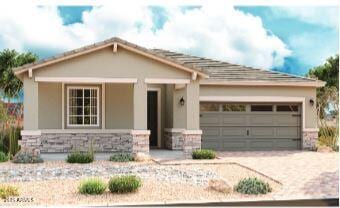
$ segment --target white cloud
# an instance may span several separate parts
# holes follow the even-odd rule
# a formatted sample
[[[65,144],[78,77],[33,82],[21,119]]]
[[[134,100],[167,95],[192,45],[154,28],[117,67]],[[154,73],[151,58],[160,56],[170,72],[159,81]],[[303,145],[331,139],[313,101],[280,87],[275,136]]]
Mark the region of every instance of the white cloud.
[[[297,18],[302,21],[313,24],[320,25],[333,28],[338,28],[339,26],[339,11],[338,7],[325,7],[320,6],[316,7],[272,7],[271,9],[274,15],[278,17],[288,17]]]
[[[130,7],[97,7],[83,13],[83,23],[79,23],[65,26],[55,7],[26,7],[21,9],[17,7],[9,8],[0,7],[0,48],[10,47],[22,50],[32,47],[39,48],[47,48],[57,51],[63,51],[105,39],[114,36],[118,36],[146,47],[155,47],[178,51],[187,52],[203,56],[256,67],[267,68],[275,66],[281,66],[285,57],[289,56],[291,52],[279,38],[267,33],[260,18],[239,11],[230,6],[204,6],[200,9],[188,10],[184,13],[177,7],[166,8],[168,19],[163,28],[154,32],[151,10],[146,7],[138,6]]]

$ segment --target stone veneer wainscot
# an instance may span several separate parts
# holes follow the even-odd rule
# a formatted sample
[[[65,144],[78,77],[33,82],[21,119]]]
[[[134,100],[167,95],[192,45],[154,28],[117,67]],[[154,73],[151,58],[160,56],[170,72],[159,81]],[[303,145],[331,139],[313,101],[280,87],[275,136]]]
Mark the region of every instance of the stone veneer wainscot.
[[[23,133],[20,143],[21,146],[26,148],[37,149],[42,153],[65,153],[73,150],[84,151],[88,151],[92,144],[93,149],[97,152],[128,153],[136,153],[138,152],[149,153],[149,131],[138,131],[130,130],[132,131],[120,132],[98,132],[94,133],[76,132],[42,132],[36,131],[33,133]]]

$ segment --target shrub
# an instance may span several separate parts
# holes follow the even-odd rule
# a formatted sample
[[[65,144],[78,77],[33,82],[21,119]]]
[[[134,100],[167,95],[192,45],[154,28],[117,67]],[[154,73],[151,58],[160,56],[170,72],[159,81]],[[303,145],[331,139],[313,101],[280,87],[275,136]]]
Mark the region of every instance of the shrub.
[[[194,150],[192,153],[192,158],[195,159],[212,159],[216,158],[216,154],[215,151],[206,149],[203,149],[199,150]]]
[[[138,190],[141,187],[142,183],[140,178],[136,176],[132,175],[128,175],[124,176],[119,176],[111,178],[109,182],[109,190],[113,193],[125,193],[134,192]]]
[[[133,161],[134,159],[132,155],[131,154],[121,153],[119,154],[115,154],[111,155],[110,159],[109,159],[110,161],[119,162],[126,162]]]
[[[94,155],[89,152],[81,152],[75,151],[77,152],[73,152],[69,154],[68,155],[66,161],[69,163],[90,163],[94,161]]]
[[[0,185],[0,198],[5,199],[11,196],[19,196],[19,193],[17,188],[12,186],[6,185]]]
[[[20,134],[21,128],[18,128],[13,127],[3,130],[2,131],[0,135],[0,151],[2,151],[6,153],[9,153],[11,157],[12,156],[15,155],[20,149],[20,147],[18,143],[18,141],[20,138]]]
[[[32,150],[33,151],[25,150],[20,150],[13,158],[12,162],[15,163],[42,163],[43,161],[43,160],[40,155],[36,152]]]
[[[319,132],[318,145],[322,146],[326,146],[331,148],[335,151],[337,151],[338,143],[337,144],[338,138],[337,139],[338,133],[338,129],[334,127],[330,127],[324,126],[326,127],[321,127],[319,128]]]
[[[87,179],[81,182],[78,188],[79,192],[79,193],[83,194],[87,194],[96,195],[101,194],[106,190],[107,186],[101,179],[97,178],[89,178],[91,179]]]
[[[0,162],[6,162],[8,159],[8,154],[7,156],[4,152],[0,151]]]
[[[245,178],[247,179],[243,179],[240,181],[238,183],[234,188],[234,190],[240,193],[247,194],[254,194],[256,195],[261,194],[265,194],[271,192],[272,190],[268,183],[265,182],[257,178]]]

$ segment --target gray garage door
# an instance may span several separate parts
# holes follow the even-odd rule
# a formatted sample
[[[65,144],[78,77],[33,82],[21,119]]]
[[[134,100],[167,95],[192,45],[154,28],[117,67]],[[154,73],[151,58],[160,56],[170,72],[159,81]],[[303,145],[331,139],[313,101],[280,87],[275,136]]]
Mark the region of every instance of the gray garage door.
[[[233,150],[237,151],[244,150],[289,150],[300,149],[301,145],[301,108],[299,104],[258,104],[254,103],[250,104],[244,103],[200,103],[200,124],[203,131],[202,140],[202,148],[218,150]]]

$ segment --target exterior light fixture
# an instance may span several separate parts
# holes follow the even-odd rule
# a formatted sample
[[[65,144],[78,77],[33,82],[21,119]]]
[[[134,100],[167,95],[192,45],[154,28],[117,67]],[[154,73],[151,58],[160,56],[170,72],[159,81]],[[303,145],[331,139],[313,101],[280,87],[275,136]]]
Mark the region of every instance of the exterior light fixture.
[[[309,101],[311,106],[313,106],[315,101],[311,98]]]
[[[179,102],[182,107],[185,103],[185,101],[183,97],[181,97],[179,101]]]

